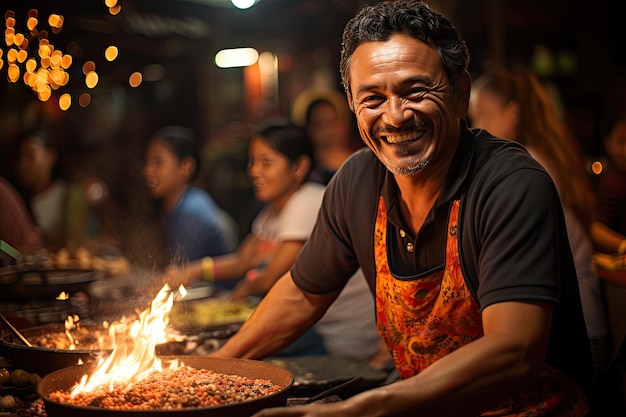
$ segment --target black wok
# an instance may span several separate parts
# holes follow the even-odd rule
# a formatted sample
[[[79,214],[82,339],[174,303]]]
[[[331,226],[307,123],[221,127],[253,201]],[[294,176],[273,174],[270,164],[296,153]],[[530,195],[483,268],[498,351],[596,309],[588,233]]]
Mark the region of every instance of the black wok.
[[[8,269],[0,271],[0,301],[7,301],[11,302],[22,301],[45,300],[53,300],[62,292],[70,294],[78,292],[88,292],[89,285],[98,278],[99,271],[76,269]]]
[[[54,401],[50,399],[52,393],[59,390],[70,391],[83,375],[90,373],[95,364],[76,365],[56,371],[44,377],[38,387],[38,392],[44,403],[47,415],[51,417],[110,417],[114,416],[153,417],[159,416],[170,417],[192,417],[209,416],[248,417],[260,410],[271,407],[286,406],[288,393],[293,383],[293,375],[285,369],[262,361],[239,359],[192,356],[160,356],[164,360],[178,359],[186,365],[199,369],[209,369],[218,373],[265,379],[281,387],[281,390],[273,394],[253,400],[218,406],[187,408],[172,410],[157,409],[153,410],[116,410],[94,407],[78,406]]]
[[[110,353],[110,350],[67,350],[39,347],[35,346],[29,347],[22,343],[17,337],[10,333],[0,336],[0,349],[5,357],[9,360],[14,367],[25,369],[43,376],[57,370],[81,363],[92,362],[104,353]],[[64,324],[48,324],[24,329],[19,331],[26,339],[31,340],[38,336],[59,332],[63,332],[65,328]]]
[[[82,363],[93,362],[104,354],[110,354],[112,350],[107,348],[90,350],[86,349],[73,350],[48,348],[35,345],[29,347],[20,341],[18,337],[10,333],[0,336],[0,355],[8,358],[13,367],[25,369],[43,376],[57,370]],[[63,333],[66,325],[53,323],[21,329],[20,333],[31,342],[41,336]],[[156,346],[156,354],[161,355],[179,355],[184,353],[185,342],[170,341]],[[89,331],[102,333],[104,331],[102,325],[92,324],[81,324],[82,328]]]

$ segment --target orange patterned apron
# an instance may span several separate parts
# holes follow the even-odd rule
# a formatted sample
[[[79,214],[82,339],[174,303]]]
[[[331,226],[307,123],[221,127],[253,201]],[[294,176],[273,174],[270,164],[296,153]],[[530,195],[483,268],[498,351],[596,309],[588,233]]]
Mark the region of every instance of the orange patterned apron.
[[[417,374],[437,360],[464,345],[483,336],[482,321],[479,307],[467,286],[460,267],[457,230],[460,201],[456,200],[452,203],[449,215],[445,268],[430,275],[410,280],[395,279],[389,271],[386,245],[387,221],[385,202],[380,196],[375,229],[374,245],[376,268],[376,311],[378,332],[386,343],[401,378],[408,378]],[[547,366],[542,372],[541,385],[534,391],[521,393],[499,405],[481,416],[535,417],[542,416],[582,417],[588,414],[585,397],[578,385],[555,369]]]

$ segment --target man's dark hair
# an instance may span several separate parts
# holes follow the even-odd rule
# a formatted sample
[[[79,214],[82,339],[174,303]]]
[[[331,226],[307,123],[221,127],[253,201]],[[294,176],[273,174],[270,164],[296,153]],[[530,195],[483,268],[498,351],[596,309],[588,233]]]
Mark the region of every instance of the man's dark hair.
[[[358,46],[367,42],[383,42],[389,40],[393,34],[404,34],[428,43],[433,44],[437,51],[449,79],[453,91],[455,91],[459,80],[464,72],[468,70],[469,62],[469,52],[465,42],[450,21],[442,15],[435,12],[426,4],[418,0],[398,0],[381,2],[365,7],[347,23],[343,33],[340,66],[340,72],[344,88],[350,94],[349,73],[351,57]]]

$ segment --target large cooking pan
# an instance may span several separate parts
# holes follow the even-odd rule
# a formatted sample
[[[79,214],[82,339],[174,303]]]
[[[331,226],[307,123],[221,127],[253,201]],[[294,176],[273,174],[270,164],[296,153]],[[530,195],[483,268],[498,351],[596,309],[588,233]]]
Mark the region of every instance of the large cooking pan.
[[[0,355],[8,358],[13,367],[25,369],[43,376],[57,370],[81,363],[93,362],[104,354],[110,354],[112,349],[88,350],[84,349],[72,350],[48,348],[35,345],[31,347],[27,346],[10,332],[0,336]],[[19,331],[28,340],[33,341],[44,335],[63,333],[65,329],[64,324],[47,324],[38,326],[28,327]],[[156,350],[157,354],[166,355],[178,355],[184,353],[184,342],[172,341],[157,345]],[[82,329],[103,332],[103,326],[95,324],[81,324]]]
[[[44,403],[46,412],[49,417],[111,417],[115,416],[126,417],[155,417],[159,416],[170,417],[190,417],[209,416],[248,417],[265,408],[281,406],[286,406],[288,393],[293,383],[293,375],[284,368],[262,361],[239,359],[192,356],[160,356],[164,360],[179,359],[186,365],[199,369],[209,369],[218,373],[265,379],[281,387],[280,391],[270,395],[256,399],[237,403],[217,406],[188,408],[172,410],[115,410],[95,407],[77,406],[50,400],[50,395],[57,390],[69,391],[79,382],[83,375],[89,374],[95,364],[76,365],[56,371],[44,377],[38,387],[38,392]]]
[[[81,363],[91,362],[104,353],[108,353],[111,351],[79,350],[65,350],[33,346],[29,347],[22,343],[17,337],[10,333],[0,336],[0,350],[4,356],[9,360],[14,367],[25,369],[31,372],[37,373],[42,376],[57,370]],[[65,328],[64,324],[48,324],[27,328],[20,331],[27,340],[34,340],[36,337],[52,333],[63,332]]]
[[[0,271],[0,301],[11,301],[53,300],[62,292],[72,294],[78,292],[87,292],[89,285],[98,278],[99,271],[78,269],[35,269],[7,268]]]

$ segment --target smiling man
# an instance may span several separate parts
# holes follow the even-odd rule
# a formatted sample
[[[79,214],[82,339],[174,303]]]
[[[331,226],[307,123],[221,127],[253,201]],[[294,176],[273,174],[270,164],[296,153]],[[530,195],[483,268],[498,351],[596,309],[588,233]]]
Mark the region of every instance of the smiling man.
[[[366,147],[350,157],[329,184],[315,229],[289,273],[280,279],[242,328],[215,355],[260,358],[271,355],[318,320],[357,268],[361,267],[375,298],[377,325],[402,379],[398,382],[366,391],[341,402],[265,410],[257,416],[378,416],[401,415],[440,416],[586,416],[590,412],[584,391],[592,367],[575,272],[558,195],[550,178],[519,144],[466,128],[466,119],[470,89],[469,54],[463,39],[449,21],[418,0],[401,0],[366,6],[345,26],[340,70],[347,97]]]

